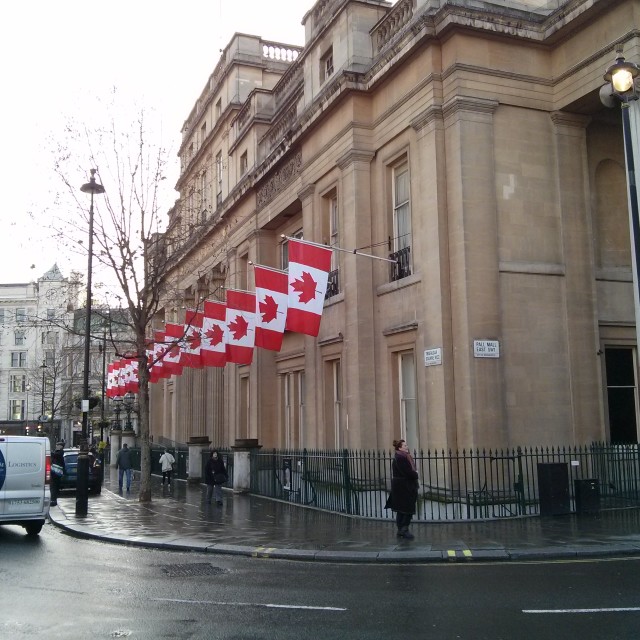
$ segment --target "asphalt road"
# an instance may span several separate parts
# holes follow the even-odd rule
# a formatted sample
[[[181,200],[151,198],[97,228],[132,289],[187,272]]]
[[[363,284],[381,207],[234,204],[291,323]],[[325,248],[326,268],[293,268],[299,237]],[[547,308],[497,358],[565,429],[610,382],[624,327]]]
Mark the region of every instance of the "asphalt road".
[[[19,640],[23,638],[72,639],[86,638],[183,639],[393,639],[397,638],[490,640],[507,639],[631,639],[640,637],[640,565],[637,559],[536,563],[384,565],[311,563],[133,548],[75,539],[47,524],[38,539],[29,539],[20,527],[0,527],[0,639]]]

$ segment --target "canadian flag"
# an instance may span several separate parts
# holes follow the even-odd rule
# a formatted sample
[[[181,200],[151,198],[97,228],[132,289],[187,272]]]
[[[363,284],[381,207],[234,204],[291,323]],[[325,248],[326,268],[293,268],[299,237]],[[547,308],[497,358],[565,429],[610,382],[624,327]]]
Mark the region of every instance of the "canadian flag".
[[[252,360],[255,337],[256,293],[236,290],[227,290],[226,325],[226,337],[225,335],[227,361],[239,364],[250,364]]]
[[[124,369],[126,364],[124,360],[117,360],[114,364],[114,380],[113,391],[114,397],[122,396],[125,392],[125,371]]]
[[[149,380],[153,383],[157,382],[161,379],[170,377],[171,375],[170,371],[164,365],[164,357],[168,349],[167,349],[165,333],[162,331],[155,331],[153,349],[150,358],[150,373]]]
[[[139,361],[136,359],[130,359],[128,367],[128,375],[127,392],[133,393],[135,394],[139,393]]]
[[[107,380],[107,386],[106,393],[107,397],[112,398],[116,396],[115,389],[114,390],[115,384],[115,379],[116,377],[114,371],[115,365],[114,361],[108,365]]]
[[[224,367],[226,363],[226,348],[225,344],[226,322],[226,303],[215,301],[204,301],[202,324],[202,340],[200,353],[202,364],[205,366]]]
[[[288,278],[288,310],[286,324],[287,330],[314,336],[318,336],[331,263],[332,249],[327,247],[295,239],[289,239],[288,246],[289,263]]]
[[[288,298],[287,290],[288,284],[287,273],[258,265],[255,265],[256,311],[255,342],[256,347],[277,351],[281,349],[287,316]]]
[[[180,375],[184,366],[180,362],[180,343],[184,335],[184,328],[182,324],[166,323],[165,328],[165,338],[167,350],[164,356],[163,365],[171,374]]]
[[[201,335],[203,314],[193,309],[187,309],[185,318],[184,331],[184,336],[181,345],[180,363],[187,367],[196,368],[200,368],[203,366],[201,360]]]

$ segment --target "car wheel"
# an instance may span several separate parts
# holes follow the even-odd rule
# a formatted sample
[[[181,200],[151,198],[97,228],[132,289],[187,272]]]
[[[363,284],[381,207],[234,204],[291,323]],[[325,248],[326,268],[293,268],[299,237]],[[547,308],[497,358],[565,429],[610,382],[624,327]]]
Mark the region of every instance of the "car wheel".
[[[26,530],[27,535],[32,536],[38,535],[40,533],[44,523],[38,522],[28,522],[23,525]]]

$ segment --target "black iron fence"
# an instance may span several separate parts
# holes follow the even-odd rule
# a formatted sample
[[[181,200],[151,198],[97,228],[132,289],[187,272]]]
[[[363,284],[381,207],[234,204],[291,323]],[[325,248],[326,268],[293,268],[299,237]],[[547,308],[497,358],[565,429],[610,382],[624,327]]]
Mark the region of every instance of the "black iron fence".
[[[640,453],[637,445],[618,445],[596,443],[583,447],[536,448],[491,451],[481,450],[456,452],[434,451],[413,453],[420,480],[420,487],[416,518],[421,521],[502,518],[539,514],[549,493],[559,513],[571,511],[577,507],[576,494],[584,481],[597,488],[598,508],[609,508],[640,504]],[[390,486],[393,452],[323,451],[306,450],[254,450],[251,454],[251,493],[342,513],[371,518],[391,518],[392,514],[384,508]],[[555,475],[548,476],[546,469],[553,469]],[[550,481],[558,486],[548,487]]]

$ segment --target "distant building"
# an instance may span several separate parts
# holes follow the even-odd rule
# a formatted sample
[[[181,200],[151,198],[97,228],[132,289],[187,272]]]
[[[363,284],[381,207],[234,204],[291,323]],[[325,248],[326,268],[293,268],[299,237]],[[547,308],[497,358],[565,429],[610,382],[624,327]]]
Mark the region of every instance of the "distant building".
[[[305,46],[297,47],[235,33],[184,124],[181,149],[180,199],[170,214],[175,269],[166,276],[183,294],[166,300],[157,322],[184,322],[184,307],[200,305],[203,299],[224,299],[227,288],[254,290],[253,263],[286,269],[290,236],[349,250],[335,254],[318,338],[287,332],[280,352],[256,351],[251,365],[190,370],[151,386],[151,434],[168,440],[233,444],[235,439],[257,438],[264,447],[388,448],[395,437],[407,438],[411,447],[441,449],[590,443],[595,440],[638,441],[638,371],[621,109],[605,109],[598,96],[619,45],[630,62],[640,62],[637,0],[365,0],[317,0],[304,15]],[[353,255],[355,249],[392,262]]]
[[[52,432],[52,438],[61,435],[62,410],[68,391],[63,376],[63,361],[61,355],[69,340],[69,330],[77,303],[79,285],[77,281],[63,276],[58,267],[54,266],[34,282],[0,284],[0,431],[16,434]]]

